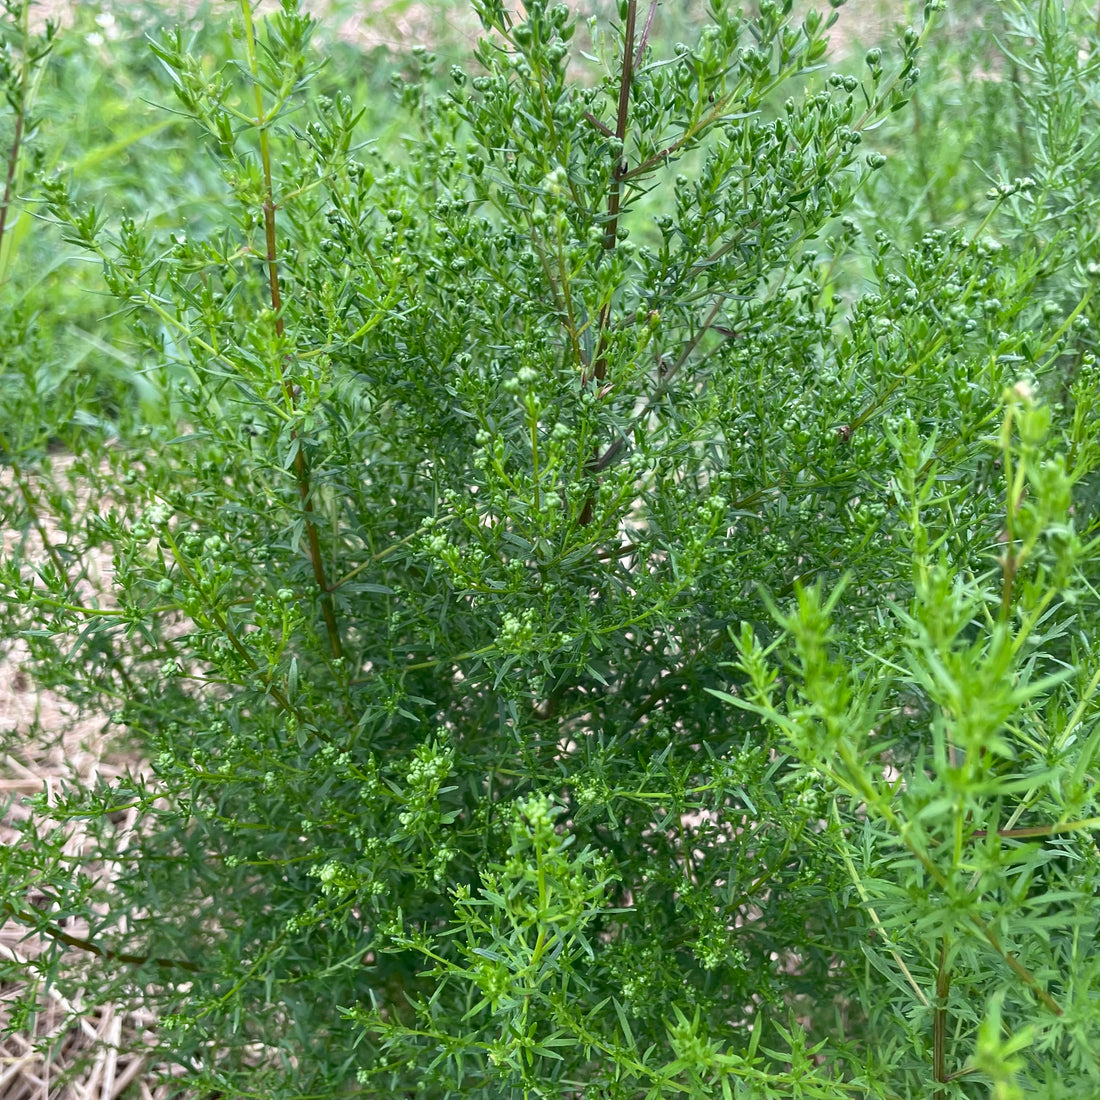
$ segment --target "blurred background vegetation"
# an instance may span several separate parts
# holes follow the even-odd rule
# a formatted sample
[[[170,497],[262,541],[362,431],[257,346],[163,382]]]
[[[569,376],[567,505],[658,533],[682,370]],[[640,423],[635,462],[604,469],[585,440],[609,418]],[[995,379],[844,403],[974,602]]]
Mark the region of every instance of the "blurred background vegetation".
[[[86,3],[59,5],[49,1],[35,6],[35,19],[59,18],[63,26],[36,94],[33,139],[26,144],[27,171],[10,215],[0,273],[0,304],[9,322],[0,328],[0,449],[26,455],[59,443],[79,450],[81,433],[113,434],[158,420],[160,402],[141,358],[128,343],[125,324],[103,294],[100,272],[40,216],[35,178],[60,173],[71,179],[74,193],[112,219],[127,215],[151,227],[201,223],[224,199],[226,187],[194,132],[177,113],[167,77],[150,50],[146,36],[181,20],[206,54],[212,71],[230,54],[236,4]],[[1015,123],[1020,78],[997,46],[1008,34],[1002,6],[985,0],[953,0],[939,18],[934,44],[922,60],[923,77],[904,117],[869,136],[868,144],[890,155],[889,165],[863,199],[859,216],[868,232],[885,225],[897,240],[916,212],[940,226],[975,226],[992,165],[1004,179],[1027,171],[1029,152]],[[412,50],[427,45],[436,56],[429,79],[445,85],[450,65],[468,58],[481,28],[466,0],[317,0],[317,43],[328,61],[317,91],[344,91],[367,109],[360,128],[365,142],[400,156],[402,108],[390,78],[413,64]],[[821,72],[806,75],[811,84],[833,70],[860,72],[867,49],[880,47],[888,64],[899,31],[922,18],[923,5],[912,0],[848,0],[832,35],[832,51]],[[708,19],[706,3],[684,0],[659,6],[652,35],[656,49],[690,38]],[[0,148],[10,148],[11,111],[0,116]],[[576,38],[575,63],[581,76],[588,47],[581,32]],[[589,2],[581,10],[595,16],[611,5]],[[66,425],[67,439],[57,439],[58,425]],[[795,13],[813,6],[797,0]],[[278,5],[264,0],[261,11]]]

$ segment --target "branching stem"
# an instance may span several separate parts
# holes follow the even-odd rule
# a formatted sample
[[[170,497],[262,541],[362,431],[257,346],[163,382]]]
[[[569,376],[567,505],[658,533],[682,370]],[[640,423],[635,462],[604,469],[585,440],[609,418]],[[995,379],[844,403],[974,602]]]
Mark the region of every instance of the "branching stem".
[[[944,1100],[945,1094],[942,1086],[947,1080],[946,1061],[947,998],[949,994],[951,975],[946,965],[946,939],[940,941],[936,980],[936,998],[933,1010],[933,1079],[936,1085],[933,1095],[933,1100]]]
[[[256,125],[258,129],[265,193],[263,207],[269,290],[277,337],[283,339],[285,328],[278,270],[278,259],[270,149],[267,130],[269,119],[264,111],[255,46],[255,36],[249,0],[241,0],[246,46],[256,102]],[[312,496],[313,490],[309,460],[298,429],[292,427],[291,438],[295,449],[293,463],[305,525],[305,531],[314,578],[320,592],[321,607],[332,657],[337,660],[342,659],[343,651],[332,592],[327,580]],[[298,392],[288,376],[286,368],[287,356],[281,369],[283,391],[289,407],[293,410],[297,407]]]
[[[34,914],[17,908],[9,902],[0,902],[0,914],[60,944],[83,951],[106,961],[138,965],[152,964],[165,969],[181,969],[194,974],[202,969],[192,961],[148,956],[119,952],[103,947],[88,939],[73,936],[52,923],[43,921]]]

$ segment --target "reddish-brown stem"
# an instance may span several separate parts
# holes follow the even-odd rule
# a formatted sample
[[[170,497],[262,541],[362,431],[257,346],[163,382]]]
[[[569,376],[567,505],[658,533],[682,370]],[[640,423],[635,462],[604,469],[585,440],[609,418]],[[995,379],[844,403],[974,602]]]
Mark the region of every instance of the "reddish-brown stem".
[[[22,109],[15,114],[13,139],[8,161],[3,199],[0,203],[0,249],[2,247],[5,234],[8,211],[12,201],[15,175],[20,152],[24,121],[24,114]]]
[[[626,19],[624,30],[623,57],[615,132],[615,137],[619,145],[612,168],[612,177],[608,200],[608,218],[603,241],[603,248],[609,252],[616,246],[621,202],[621,182],[627,168],[623,147],[629,119],[630,96],[634,67],[634,42],[637,17],[637,0],[628,0]],[[589,370],[585,371],[582,381],[585,385],[590,381],[603,382],[607,369],[608,338],[611,316],[611,299],[607,300],[600,309],[597,328],[598,334],[594,359]],[[579,526],[588,526],[594,517],[595,499],[591,493],[586,500],[578,521]],[[591,474],[596,472],[599,455],[595,448],[586,467]]]
[[[668,384],[683,366],[708,330],[712,328],[726,300],[726,294],[719,294],[714,304],[699,329],[682,350],[676,361],[666,371],[657,390],[640,415],[644,416],[653,408],[664,393]],[[597,473],[606,468],[623,447],[623,437],[619,436],[592,465],[592,470]]]
[[[698,124],[687,131],[674,141],[633,168],[622,172],[621,181],[628,181],[636,177],[643,175],[664,162],[701,131],[710,122],[718,118],[727,105],[728,99],[723,99],[720,103],[716,104],[702,124]]]
[[[1003,577],[1000,610],[1002,621],[1007,621],[1011,614],[1012,599],[1018,562],[1017,558],[1007,544],[1002,561]]]
[[[208,612],[210,620],[227,639],[249,668],[259,676],[266,694],[270,696],[280,708],[300,721],[304,721],[304,715],[281,690],[274,686],[272,675],[268,673],[262,673],[259,664],[247,649],[225,614],[216,608],[210,608]],[[197,586],[197,579],[173,546],[173,556],[189,582]],[[324,742],[332,743],[331,735],[317,728],[315,735]]]
[[[321,594],[321,608],[332,655],[336,660],[342,657],[342,647],[332,593],[327,582],[319,536],[315,521],[309,463],[297,429],[292,429],[291,439],[298,444],[294,460],[294,469],[305,520],[305,528],[313,574]],[[269,285],[277,335],[281,338],[285,332],[278,273],[275,222],[275,206],[270,191],[263,204]],[[282,372],[282,384],[289,405],[295,406],[297,396],[284,368]]]
[[[277,335],[281,338],[285,332],[277,263],[277,247],[270,151],[267,136],[268,119],[264,116],[261,87],[258,75],[251,10],[247,0],[242,1],[242,10],[246,26],[246,43],[251,71],[255,79],[256,115],[266,192],[263,205],[269,285]],[[310,467],[298,430],[292,428],[291,439],[296,445],[294,467],[302,508],[312,568],[320,593],[322,611],[332,656],[338,660],[342,658],[342,647],[332,593],[326,578],[319,536],[314,518]],[[288,404],[293,410],[297,402],[297,390],[288,376],[285,358],[280,368],[281,381]]]
[[[623,71],[621,75],[617,117],[616,135],[621,139],[625,138],[629,112],[630,91],[633,78],[633,56],[635,31],[637,15],[637,0],[628,0],[628,7],[624,32],[623,63]],[[646,34],[649,28],[647,24]]]
[[[266,247],[266,260],[268,267],[269,284],[272,307],[276,317],[275,325],[277,334],[280,338],[284,335],[285,329],[282,313],[282,306],[277,263],[277,248],[275,218],[275,205],[270,193],[263,204]],[[283,382],[288,400],[294,401],[285,376]]]
[[[624,32],[623,63],[620,85],[615,132],[616,139],[621,143],[625,141],[629,118],[630,94],[633,77],[633,61],[634,37],[637,13],[637,0],[629,0]],[[626,172],[626,162],[624,150],[620,147],[612,167],[612,178],[608,201],[608,219],[604,239],[604,249],[613,250],[616,242],[621,199],[621,181]],[[602,337],[611,309],[608,303],[601,312],[600,331]],[[603,374],[596,374],[597,379],[602,379]],[[601,367],[597,361],[596,371]]]
[[[947,1001],[950,985],[951,976],[946,967],[946,942],[941,939],[936,980],[936,1001],[933,1011],[933,1080],[936,1086],[933,1092],[933,1100],[944,1100],[945,1093],[942,1086],[946,1081],[946,1047]]]
[[[634,58],[633,64],[635,71],[640,68],[643,60],[646,47],[658,4],[659,0],[652,0],[649,12],[646,21]]]
[[[31,914],[17,909],[9,903],[0,903],[0,913],[63,945],[80,950],[107,961],[138,965],[153,964],[161,968],[181,969],[195,974],[202,969],[192,961],[147,956],[118,952],[100,946],[90,940],[73,936],[51,923],[43,923]]]
[[[614,131],[606,125],[594,115],[590,112],[585,111],[583,117],[598,130],[606,136],[611,137],[615,136]]]
[[[985,939],[1004,960],[1013,972],[1027,985],[1046,1008],[1059,1017],[1063,1015],[1063,1011],[1050,995],[1039,983],[1038,979],[1013,955],[1004,949],[995,933],[975,914],[971,914],[970,920],[982,933]]]
[[[615,132],[615,137],[620,144],[612,169],[612,177],[608,200],[608,218],[603,242],[605,250],[612,251],[616,244],[621,203],[621,181],[626,172],[626,161],[621,145],[625,140],[629,118],[630,94],[633,77],[633,61],[634,37],[637,13],[637,0],[628,0],[626,23],[624,30],[623,67],[621,78]],[[607,331],[610,320],[611,304],[609,300],[601,309],[598,324],[599,338],[591,376],[601,382],[606,374]]]

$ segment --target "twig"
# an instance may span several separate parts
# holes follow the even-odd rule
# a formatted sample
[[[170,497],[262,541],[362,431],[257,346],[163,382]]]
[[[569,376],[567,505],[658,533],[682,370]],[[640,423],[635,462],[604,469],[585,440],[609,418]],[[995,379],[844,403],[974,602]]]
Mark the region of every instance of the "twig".
[[[936,979],[936,1002],[933,1011],[933,1079],[935,1086],[933,1093],[933,1100],[944,1100],[945,1093],[942,1086],[946,1081],[946,1049],[947,999],[950,987],[951,974],[946,967],[946,938],[940,941],[940,948]]]
[[[81,950],[106,961],[119,962],[135,965],[153,964],[166,969],[180,969],[193,973],[201,972],[201,967],[190,961],[125,953],[102,947],[88,939],[73,936],[51,923],[43,922],[27,911],[18,909],[7,901],[0,903],[0,914],[44,935],[58,943]]]
[[[270,149],[267,132],[268,118],[263,109],[262,90],[256,58],[255,37],[249,0],[240,0],[244,19],[246,50],[253,79],[257,114],[255,122],[258,129],[265,190],[263,207],[269,287],[276,334],[281,339],[285,333],[277,261],[277,246]],[[320,593],[321,609],[333,658],[339,660],[343,652],[332,593],[327,581],[313,504],[310,466],[298,429],[291,428],[292,445],[296,445],[294,467],[305,524],[305,528],[313,574]],[[289,406],[293,409],[297,406],[297,394],[286,373],[285,358],[281,370],[282,386]]]
[[[634,70],[639,69],[644,58],[645,50],[658,5],[659,0],[652,0],[649,12],[634,58]]]
[[[629,118],[630,96],[634,66],[634,38],[637,15],[637,0],[628,0],[624,33],[623,56],[616,123],[615,136],[620,144],[612,170],[612,178],[607,207],[608,219],[603,242],[604,251],[612,251],[616,245],[621,204],[622,180],[626,173],[626,162],[622,147],[626,135]],[[594,359],[589,370],[585,371],[581,382],[586,385],[590,381],[602,382],[606,375],[612,301],[610,297],[600,308],[597,325],[598,334]],[[577,522],[582,527],[591,524],[595,511],[595,491],[589,493]],[[586,468],[590,475],[599,471],[598,446],[593,452]]]

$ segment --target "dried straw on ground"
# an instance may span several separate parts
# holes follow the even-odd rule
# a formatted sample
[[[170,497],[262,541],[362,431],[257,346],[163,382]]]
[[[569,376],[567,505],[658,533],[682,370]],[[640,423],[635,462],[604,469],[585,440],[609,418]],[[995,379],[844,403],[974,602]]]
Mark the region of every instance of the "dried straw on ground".
[[[25,921],[10,920],[0,925],[0,1100],[163,1100],[184,1095],[168,1078],[178,1074],[156,1060],[155,1018],[141,1005],[140,991],[134,990],[126,1005],[86,1003],[80,993],[69,998],[39,976],[33,964],[51,945],[29,932]],[[23,844],[21,828],[31,822],[38,833],[57,825],[29,806],[31,797],[45,793],[48,806],[63,786],[109,783],[128,770],[141,770],[142,762],[109,746],[105,714],[78,714],[55,693],[37,690],[25,666],[28,651],[22,642],[6,639],[0,665],[0,844]],[[45,556],[43,537],[56,546],[63,540],[55,525],[44,516],[41,531],[3,530],[2,553],[6,559],[17,553],[28,575]],[[91,862],[87,835],[82,828],[69,828],[61,855],[108,885],[118,868]],[[93,557],[84,563],[79,586],[82,598],[108,605],[110,562]],[[12,909],[49,908],[49,899],[31,888],[21,897],[0,897]],[[12,1018],[13,1005],[32,990],[31,983],[39,985],[33,1019]],[[52,458],[52,476],[78,485],[69,457]],[[134,810],[117,825],[117,850],[122,851],[137,819]],[[88,513],[102,506],[85,488],[74,493],[77,509]],[[85,939],[89,930],[78,922],[66,922],[63,932],[74,939]],[[29,471],[19,473],[37,503],[42,485]],[[87,954],[73,948],[68,953],[75,967],[89,962]],[[14,484],[10,465],[0,473],[5,492]]]

